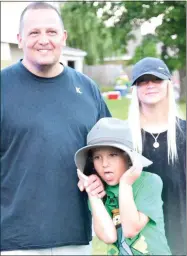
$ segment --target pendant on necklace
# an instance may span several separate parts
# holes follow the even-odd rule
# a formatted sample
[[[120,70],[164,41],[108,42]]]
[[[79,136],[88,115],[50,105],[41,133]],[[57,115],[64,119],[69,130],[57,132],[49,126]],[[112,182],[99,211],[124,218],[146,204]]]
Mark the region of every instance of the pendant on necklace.
[[[153,143],[153,147],[156,148],[160,147],[159,146],[159,143],[157,141]]]

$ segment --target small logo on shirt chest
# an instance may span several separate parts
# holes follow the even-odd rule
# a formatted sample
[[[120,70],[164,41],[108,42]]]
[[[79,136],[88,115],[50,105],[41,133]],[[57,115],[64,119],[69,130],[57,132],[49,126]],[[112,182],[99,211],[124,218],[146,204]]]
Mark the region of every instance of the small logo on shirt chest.
[[[80,87],[76,87],[76,93],[81,94],[82,94]]]

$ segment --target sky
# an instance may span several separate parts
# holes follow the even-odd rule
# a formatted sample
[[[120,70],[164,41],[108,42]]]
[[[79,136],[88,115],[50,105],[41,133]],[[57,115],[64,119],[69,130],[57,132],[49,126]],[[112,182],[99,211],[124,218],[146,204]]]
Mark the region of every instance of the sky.
[[[19,20],[21,13],[26,6],[27,6],[29,2],[1,2],[1,41],[10,42],[17,42],[17,34],[19,26]]]
[[[4,42],[8,42],[17,43],[17,34],[19,27],[19,20],[21,13],[26,6],[31,2],[29,1],[25,1],[27,2],[1,2],[1,41]],[[162,20],[162,19],[161,15],[157,18],[153,18],[152,17],[151,22],[146,22],[142,25],[140,29],[142,35],[145,35],[149,33],[154,33],[156,27],[161,24]],[[108,21],[111,22],[113,21]]]
[[[144,35],[148,34],[149,33],[153,34],[154,33],[157,26],[162,24],[162,15],[157,16],[159,17],[155,17],[150,20],[150,22],[147,21],[142,24],[141,29],[141,34]]]
[[[33,1],[25,1],[23,2],[1,2],[1,42],[8,42],[17,43],[17,35],[19,27],[19,22],[20,16],[22,12],[27,5]],[[55,3],[52,4],[56,5]],[[53,2],[48,2],[51,3]]]

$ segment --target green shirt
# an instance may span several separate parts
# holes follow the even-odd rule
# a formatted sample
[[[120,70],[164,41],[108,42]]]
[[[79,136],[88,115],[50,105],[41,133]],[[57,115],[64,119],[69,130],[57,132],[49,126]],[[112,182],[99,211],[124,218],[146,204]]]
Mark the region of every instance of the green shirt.
[[[167,241],[165,235],[164,225],[163,208],[162,210],[163,203],[161,198],[162,188],[163,184],[161,179],[158,175],[143,171],[141,175],[135,182],[132,187],[133,189],[133,195],[137,210],[145,214],[150,219],[146,226],[143,228],[139,234],[132,238],[125,238],[122,234],[121,226],[117,225],[118,236],[118,240],[116,244],[119,250],[119,254],[128,255],[127,251],[124,251],[122,244],[124,241],[128,245],[133,255],[147,254],[150,255],[171,255],[171,252],[168,246]],[[115,224],[119,222],[118,218],[117,210],[114,209],[119,209],[118,199],[119,185],[114,186],[106,186],[107,199],[105,203],[105,207],[113,219]],[[112,251],[108,249],[108,254],[115,254],[113,246]]]
[[[169,248],[165,234],[164,225],[163,208],[162,210],[163,202],[161,196],[163,184],[161,179],[158,175],[151,173],[143,171],[141,175],[135,182],[132,186],[133,190],[133,195],[137,210],[145,214],[150,219],[146,226],[141,230],[139,234],[132,238],[125,238],[122,233],[122,230],[120,222],[119,209],[118,197],[119,191],[119,185],[113,186],[106,186],[106,190],[107,198],[104,204],[115,224],[117,229],[118,239],[116,243],[111,245],[107,245],[107,254],[110,255],[152,255],[171,255],[171,252]]]

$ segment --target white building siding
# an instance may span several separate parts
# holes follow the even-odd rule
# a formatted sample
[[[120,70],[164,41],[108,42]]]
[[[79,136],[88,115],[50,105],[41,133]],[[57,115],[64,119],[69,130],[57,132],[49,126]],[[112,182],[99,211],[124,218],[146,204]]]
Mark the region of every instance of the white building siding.
[[[11,54],[10,45],[7,43],[1,43],[1,59],[7,61],[11,60]]]

